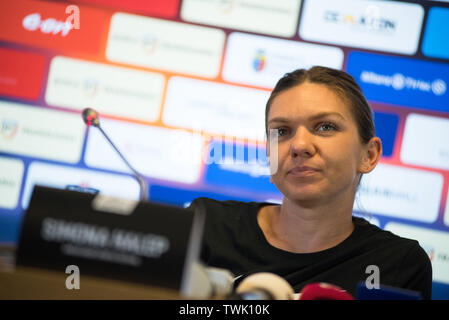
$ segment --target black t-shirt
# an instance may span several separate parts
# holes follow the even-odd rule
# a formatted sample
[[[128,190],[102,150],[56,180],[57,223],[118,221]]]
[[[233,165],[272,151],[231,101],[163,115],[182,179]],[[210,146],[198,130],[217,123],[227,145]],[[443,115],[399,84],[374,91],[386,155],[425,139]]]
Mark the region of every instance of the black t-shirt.
[[[207,265],[230,270],[239,280],[250,274],[257,272],[270,272],[280,275],[288,281],[297,293],[308,283],[324,282],[336,285],[356,296],[358,283],[366,281],[373,271],[366,268],[371,265],[378,266],[380,284],[417,291],[419,291],[424,299],[431,299],[432,269],[429,258],[417,241],[400,237],[388,231],[383,230],[361,218],[353,217],[355,227],[350,236],[336,246],[319,252],[300,254],[281,250],[269,244],[258,224],[257,213],[263,205],[273,205],[268,203],[229,201],[219,201],[207,198],[196,198],[188,208],[194,210],[200,203],[206,210],[206,218],[201,259]]]

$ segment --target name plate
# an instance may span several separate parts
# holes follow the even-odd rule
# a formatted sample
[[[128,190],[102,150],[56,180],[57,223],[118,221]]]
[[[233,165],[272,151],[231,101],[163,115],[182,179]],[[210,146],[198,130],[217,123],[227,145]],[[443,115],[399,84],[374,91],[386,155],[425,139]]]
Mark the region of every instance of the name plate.
[[[94,194],[36,186],[33,192],[29,207],[25,215],[18,246],[16,265],[58,270],[64,273],[68,265],[78,266],[80,275],[87,275],[140,283],[183,291],[187,290],[192,263],[199,259],[204,221],[204,212],[200,210],[193,212],[177,207],[153,203],[114,198],[99,194]]]

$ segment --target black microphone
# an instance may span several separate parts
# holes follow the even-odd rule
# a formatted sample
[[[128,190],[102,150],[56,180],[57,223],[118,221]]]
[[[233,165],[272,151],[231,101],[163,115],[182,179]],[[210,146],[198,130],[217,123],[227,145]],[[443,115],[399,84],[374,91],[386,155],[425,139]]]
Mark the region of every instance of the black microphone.
[[[106,133],[100,126],[99,116],[98,112],[91,108],[85,108],[82,112],[82,117],[84,121],[88,127],[93,126],[98,128],[102,134],[117,153],[125,163],[129,169],[133,172],[133,176],[135,177],[139,184],[141,189],[141,194],[140,201],[148,201],[148,191],[147,185],[141,174],[136,170],[133,167],[126,159],[123,155],[115,145]]]

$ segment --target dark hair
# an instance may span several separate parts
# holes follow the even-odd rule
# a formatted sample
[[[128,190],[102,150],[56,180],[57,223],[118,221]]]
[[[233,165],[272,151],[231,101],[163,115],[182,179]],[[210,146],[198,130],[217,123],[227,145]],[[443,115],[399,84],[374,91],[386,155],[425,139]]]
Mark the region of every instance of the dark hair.
[[[325,85],[338,94],[341,98],[350,103],[351,107],[350,110],[356,122],[360,138],[364,144],[368,143],[371,138],[375,136],[375,132],[372,111],[360,88],[352,76],[343,71],[321,66],[314,66],[308,70],[304,69],[299,69],[286,74],[279,80],[271,93],[266,105],[265,116],[265,129],[268,136],[268,128],[267,123],[268,119],[268,115],[272,102],[277,95],[286,90],[301,84],[307,81],[311,83],[321,84]]]

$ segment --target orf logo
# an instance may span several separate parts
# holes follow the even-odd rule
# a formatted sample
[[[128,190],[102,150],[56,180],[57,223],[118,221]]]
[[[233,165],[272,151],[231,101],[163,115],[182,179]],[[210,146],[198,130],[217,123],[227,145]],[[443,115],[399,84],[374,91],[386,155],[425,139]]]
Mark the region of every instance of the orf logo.
[[[265,66],[266,62],[266,52],[263,50],[258,50],[256,53],[256,55],[253,61],[253,69],[258,72],[263,70]]]
[[[8,139],[12,139],[17,134],[18,130],[18,123],[16,120],[8,119],[3,119],[2,123],[1,124],[1,134]]]
[[[29,31],[35,31],[39,29],[42,33],[47,34],[51,34],[55,35],[60,34],[64,37],[69,33],[72,28],[72,26],[69,22],[65,21],[59,21],[53,18],[42,19],[40,13],[33,13],[28,15],[23,19],[22,24],[25,29]]]

